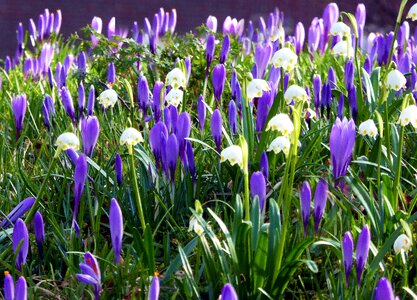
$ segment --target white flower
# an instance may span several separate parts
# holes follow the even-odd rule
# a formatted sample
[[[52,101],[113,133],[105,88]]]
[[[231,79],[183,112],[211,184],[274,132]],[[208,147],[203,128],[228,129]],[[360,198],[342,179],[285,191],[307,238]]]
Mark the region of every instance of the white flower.
[[[270,35],[270,39],[273,43],[274,42],[278,39],[280,44],[284,43],[285,39],[285,31],[281,24],[280,26],[276,27],[272,31]]]
[[[102,104],[104,108],[113,107],[117,101],[118,97],[117,93],[112,89],[107,89],[101,93],[97,99],[98,99],[100,104]]]
[[[78,137],[74,134],[70,132],[67,132],[62,134],[56,139],[55,146],[62,150],[67,150],[71,148],[75,150],[78,150],[80,145]]]
[[[170,91],[166,96],[166,98],[165,98],[168,103],[168,104],[172,105],[176,107],[181,103],[182,103],[183,97],[183,91],[179,89],[174,88],[170,90]]]
[[[267,151],[274,151],[275,154],[277,154],[282,151],[285,155],[288,155],[290,147],[290,141],[284,136],[280,136],[278,137],[272,141]]]
[[[179,68],[175,68],[169,72],[166,77],[166,84],[171,86],[174,89],[178,89],[181,87],[185,88],[186,84],[186,78],[183,72]]]
[[[275,68],[277,68],[281,67],[285,70],[287,71],[291,71],[296,66],[298,57],[290,48],[281,48],[280,50],[276,51],[271,60]]]
[[[405,259],[405,255],[409,250],[411,247],[412,243],[410,239],[407,235],[403,234],[401,234],[395,241],[393,247],[396,255],[401,254],[402,259],[404,264],[406,263]]]
[[[242,151],[241,147],[240,147],[236,145],[233,145],[228,147],[221,151],[221,162],[229,161],[231,165],[235,165],[236,164],[240,167],[242,168],[243,164],[243,158]]]
[[[258,98],[262,96],[263,91],[269,91],[271,90],[268,84],[265,80],[261,79],[252,79],[252,81],[248,84],[247,89],[247,95],[249,99]]]
[[[411,18],[413,22],[414,21],[417,20],[417,3],[413,5],[410,9],[406,17],[407,18]]]
[[[199,236],[201,236],[203,234],[204,230],[202,226],[198,223],[196,223],[193,228],[194,232]]]
[[[341,22],[338,22],[334,23],[330,30],[330,34],[334,36],[341,36],[348,37],[351,35],[351,31],[349,27],[345,23]]]
[[[390,71],[387,76],[387,83],[389,88],[398,91],[406,85],[406,79],[402,73],[396,69],[391,71]]]
[[[292,86],[288,87],[284,94],[284,99],[286,100],[287,104],[291,103],[292,101],[296,102],[301,101],[306,101],[308,100],[308,96],[306,92],[302,87],[295,85],[290,85]]]
[[[333,47],[332,52],[334,55],[341,56],[346,58],[346,57],[350,58],[353,57],[354,51],[353,47],[348,42],[348,41],[343,40],[341,41],[340,41]]]
[[[416,105],[413,105],[409,106],[402,111],[399,118],[399,122],[401,126],[405,126],[411,123],[414,128],[417,128],[417,107]]]
[[[269,121],[267,126],[266,128],[267,132],[269,130],[278,131],[285,136],[291,134],[294,129],[294,126],[292,121],[287,114],[281,113],[275,116]]]
[[[368,120],[363,122],[359,125],[359,129],[358,130],[359,134],[363,135],[363,136],[367,135],[371,137],[376,138],[378,131],[376,126],[373,120],[371,119]]]
[[[143,142],[143,138],[140,132],[134,128],[129,128],[125,129],[120,138],[120,144],[123,145],[125,144],[133,146],[140,142]]]

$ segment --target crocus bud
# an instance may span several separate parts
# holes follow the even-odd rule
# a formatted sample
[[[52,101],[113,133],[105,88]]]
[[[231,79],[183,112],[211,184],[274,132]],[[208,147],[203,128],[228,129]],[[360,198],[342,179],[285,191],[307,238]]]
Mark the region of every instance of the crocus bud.
[[[341,92],[338,103],[338,108],[337,115],[339,119],[342,119],[343,118],[344,108],[344,96]]]
[[[314,215],[315,231],[317,235],[318,233],[318,229],[326,207],[328,188],[327,183],[324,179],[320,179],[316,187],[314,198]]]
[[[27,284],[25,278],[22,276],[21,275],[17,281],[16,280],[15,298],[15,299],[27,300]]]
[[[232,99],[229,104],[228,111],[228,115],[230,127],[233,134],[236,134],[236,130],[237,114],[237,110],[235,102]]]
[[[149,141],[155,158],[155,162],[158,170],[160,166],[160,164],[164,163],[162,161],[162,138],[166,142],[168,136],[168,132],[167,128],[163,122],[159,121],[154,125],[150,131],[149,137]]]
[[[260,169],[264,176],[266,181],[268,181],[269,173],[269,164],[268,157],[266,151],[263,151],[262,156],[261,154],[260,165]]]
[[[218,102],[220,102],[224,87],[226,76],[226,70],[224,65],[223,64],[219,64],[214,67],[212,77],[212,81],[213,85],[214,95]]]
[[[308,222],[309,222],[310,213],[311,199],[311,189],[308,181],[305,181],[302,185],[300,192],[301,213],[303,222],[304,234],[305,237],[306,235]]]
[[[71,95],[67,87],[63,86],[60,91],[61,100],[67,114],[70,118],[75,126],[76,123],[75,118],[75,113],[74,109],[73,102]]]
[[[13,224],[27,212],[33,205],[35,201],[35,197],[28,197],[20,202],[0,223],[0,228],[6,228]]]
[[[26,113],[27,103],[26,95],[24,94],[12,98],[12,108],[15,121],[16,131],[16,140],[18,140],[20,136],[22,131],[25,114]]]
[[[107,83],[111,86],[113,85],[116,79],[116,73],[115,66],[113,62],[111,62],[108,66],[108,72]]]
[[[348,90],[348,95],[349,103],[351,111],[351,115],[354,121],[356,122],[356,120],[358,112],[357,97],[356,92],[356,88],[357,87],[353,86]]]
[[[145,76],[141,75],[140,77],[139,75],[138,86],[138,94],[139,106],[141,110],[142,110],[145,114],[147,109],[149,100],[149,89],[147,80]]]
[[[173,132],[168,138],[166,145],[166,162],[170,175],[171,180],[174,185],[175,179],[175,174],[178,157],[179,152],[179,148],[177,139],[175,134]]]
[[[342,246],[343,260],[345,273],[346,281],[346,287],[348,287],[349,278],[352,267],[353,257],[353,252],[354,248],[353,240],[352,236],[350,232],[346,232],[343,239]]]
[[[220,54],[220,64],[224,64],[226,62],[227,58],[230,48],[230,39],[229,35],[225,35],[222,46]]]
[[[90,116],[82,120],[81,126],[81,130],[83,145],[84,152],[87,156],[91,157],[95,146],[97,142],[99,134],[100,128],[98,119],[94,116]]]
[[[191,58],[192,57],[188,56],[184,59],[184,61],[186,72],[186,78],[187,84],[188,84],[191,73],[192,66],[191,65]]]
[[[94,110],[95,96],[95,90],[93,85],[91,85],[90,88],[88,100],[87,107],[87,116],[89,116],[93,115]]]
[[[357,281],[360,288],[361,280],[361,276],[367,261],[368,257],[371,237],[371,234],[368,225],[365,225],[359,235],[356,247],[356,261]]]
[[[161,118],[161,99],[166,99],[165,98],[165,94],[161,95],[161,92],[164,85],[163,82],[159,81],[156,81],[153,90],[153,95],[152,108],[154,115],[155,122],[158,122]]]
[[[120,187],[123,181],[123,177],[122,173],[123,169],[123,165],[121,156],[117,153],[115,157],[115,169],[117,182]]]
[[[188,168],[192,177],[193,182],[195,183],[196,181],[196,171],[195,164],[194,151],[192,147],[191,142],[188,140],[186,140],[186,152],[187,158]]]
[[[269,111],[269,110],[272,105],[272,98],[273,96],[272,91],[267,91],[262,94],[263,95],[259,98],[257,107],[256,124],[256,131],[258,132],[262,132],[264,128]],[[258,138],[260,138],[261,134],[260,135],[259,133]]]
[[[123,218],[121,209],[116,199],[112,198],[111,200],[109,216],[109,220],[111,236],[112,244],[114,252],[116,265],[120,263],[121,250],[122,246],[123,232]]]
[[[89,285],[92,285],[94,289],[95,299],[97,300],[100,298],[101,288],[101,273],[99,265],[95,257],[90,252],[86,252],[84,256],[84,263],[80,263],[79,267],[82,273],[83,274],[76,274],[76,276],[79,281]]]
[[[211,31],[216,32],[217,30],[217,23],[218,25],[217,18],[215,16],[211,16],[211,15],[207,18],[206,25]]]
[[[4,300],[14,300],[15,298],[15,290],[13,278],[8,271],[5,271],[4,274],[5,275],[4,280],[4,287],[3,291],[4,295]]]
[[[16,267],[21,273],[22,271],[22,265],[26,263],[27,253],[28,255],[29,243],[29,238],[28,231],[26,225],[23,220],[19,218],[16,223],[14,227],[12,239],[13,243],[13,251],[15,252],[16,258]],[[16,253],[17,249],[19,245],[22,240],[23,240],[22,246],[20,248],[18,253]]]
[[[321,47],[322,53],[326,48],[329,34],[330,30],[334,23],[336,23],[339,17],[339,9],[336,3],[329,3],[326,7],[323,13],[322,20],[323,18],[323,29]]]
[[[151,300],[158,300],[159,298],[160,288],[160,284],[158,276],[154,276],[152,280],[152,282],[149,291],[149,295],[148,299]]]
[[[354,68],[353,61],[348,59],[345,65],[344,76],[345,86],[347,90],[349,90],[353,87],[354,83]]]
[[[299,55],[303,47],[305,38],[305,30],[303,25],[300,21],[299,23],[297,23],[295,30],[295,42],[296,40],[295,46],[296,54]]]
[[[366,9],[364,4],[363,3],[359,3],[356,9],[356,13],[355,15],[358,27],[358,39],[359,45],[357,45],[361,48],[363,48],[363,37],[364,29],[366,18]]]
[[[211,130],[214,141],[216,145],[217,151],[220,152],[220,148],[222,140],[222,119],[220,111],[217,109],[215,109],[212,116],[211,121]]]
[[[74,204],[73,225],[77,232],[79,228],[77,223],[76,220],[81,197],[83,192],[86,179],[87,178],[88,168],[86,156],[84,154],[80,154],[76,163],[74,173]]]
[[[398,298],[399,297],[396,298],[393,291],[392,286],[388,279],[384,277],[382,277],[378,282],[377,286],[374,292],[374,300],[393,300]]]
[[[186,112],[182,112],[179,116],[177,122],[176,131],[175,131],[177,139],[178,139],[179,147],[179,152],[182,159],[183,161],[185,158],[185,144],[186,140],[184,140],[190,136],[191,128],[191,120],[190,115]]]
[[[211,34],[209,34],[207,38],[206,49],[206,58],[207,68],[206,75],[208,75],[208,71],[211,63],[212,62],[215,50],[215,36]]]
[[[259,207],[261,212],[262,212],[265,206],[266,194],[266,184],[264,176],[260,171],[253,173],[250,180],[250,189],[252,197],[258,196],[259,198]]]
[[[255,62],[257,69],[257,78],[263,78],[267,67],[271,59],[272,53],[272,46],[270,43],[266,43],[263,47],[261,44],[257,44],[257,45],[255,49]]]
[[[79,113],[80,117],[83,116],[85,105],[85,92],[84,87],[82,83],[83,82],[81,82],[78,87],[78,105]]]
[[[101,34],[102,30],[102,19],[99,17],[95,17],[97,16],[93,17],[91,24],[92,29],[96,31],[99,34]],[[91,35],[91,40],[93,45],[92,46],[93,48],[97,45],[99,41],[97,37],[95,35]]]
[[[203,102],[204,100],[202,95],[200,95],[198,100],[197,109],[198,115],[198,119],[200,126],[201,131],[205,131],[204,130],[206,115],[206,108],[204,103]]]
[[[226,283],[222,289],[220,298],[223,300],[238,300],[238,297],[236,292],[232,285],[229,283]]]
[[[33,223],[34,221],[34,229],[36,241],[38,248],[39,253],[41,258],[43,257],[43,244],[45,240],[45,233],[43,217],[39,211],[37,211],[34,216]]]

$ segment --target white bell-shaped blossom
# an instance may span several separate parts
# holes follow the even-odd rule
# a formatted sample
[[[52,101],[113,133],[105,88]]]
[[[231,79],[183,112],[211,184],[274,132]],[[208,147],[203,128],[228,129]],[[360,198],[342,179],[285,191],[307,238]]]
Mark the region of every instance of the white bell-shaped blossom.
[[[411,20],[413,21],[417,20],[417,3],[413,5],[410,9],[406,17],[407,18],[413,19]]]
[[[271,61],[275,68],[283,67],[282,68],[287,71],[290,71],[295,68],[295,67],[297,63],[298,57],[294,51],[293,51],[289,48],[284,47],[274,53],[274,54]]]
[[[241,169],[243,166],[243,159],[242,148],[236,145],[233,145],[228,147],[221,151],[221,162],[229,161],[231,165],[235,165],[236,163]]]
[[[133,146],[140,142],[143,142],[143,138],[140,132],[134,128],[129,128],[125,129],[120,138],[120,144],[123,145],[125,144]]]
[[[389,88],[398,91],[402,88],[405,87],[407,81],[405,77],[401,72],[396,69],[391,71],[390,71],[387,76],[387,84]]]
[[[334,55],[341,56],[345,58],[349,58],[353,57],[354,51],[354,50],[350,43],[346,40],[342,40],[337,43],[336,44],[332,49],[331,51]]]
[[[176,107],[178,107],[179,104],[182,103],[183,97],[183,91],[179,89],[174,88],[170,90],[165,99],[166,99],[167,103]]]
[[[252,79],[250,83],[248,84],[247,89],[247,96],[249,99],[258,98],[262,96],[263,91],[269,91],[271,90],[268,84],[265,80],[261,79]]]
[[[166,77],[166,84],[170,86],[174,89],[178,89],[181,87],[185,88],[186,84],[186,78],[183,72],[179,68],[175,68],[169,72]]]
[[[415,105],[410,105],[402,111],[399,118],[399,122],[401,126],[405,126],[411,123],[411,125],[415,128],[417,128],[417,106]]]
[[[80,146],[80,143],[78,138],[75,134],[70,132],[65,132],[67,133],[64,133],[59,136],[58,137],[55,143],[55,147],[56,146],[61,150],[67,150],[72,148],[74,150],[78,150]]]
[[[301,87],[297,85],[292,85],[288,87],[284,94],[284,98],[288,104],[292,102],[306,101],[308,100],[308,96],[305,90]]]
[[[372,118],[361,123],[358,130],[359,134],[363,135],[363,136],[367,135],[373,138],[376,138],[378,131],[376,126]]]
[[[406,253],[410,250],[412,243],[410,239],[407,235],[403,234],[401,234],[395,241],[393,247],[396,255],[401,254],[402,259],[404,264],[406,263],[405,256]]]
[[[109,107],[113,107],[116,103],[118,98],[117,92],[112,89],[107,89],[101,93],[97,99],[99,100],[99,102],[105,109]]]
[[[330,30],[330,34],[334,36],[340,36],[349,37],[351,34],[351,30],[349,26],[342,22],[337,22],[335,23],[334,23]]]
[[[294,129],[294,126],[292,121],[287,114],[281,113],[271,118],[271,119],[268,123],[266,130],[279,131],[282,135],[286,136],[292,133]]]
[[[275,154],[282,152],[286,155],[288,155],[290,148],[290,142],[287,137],[283,136],[279,136],[272,141],[267,150],[268,151],[274,151]]]

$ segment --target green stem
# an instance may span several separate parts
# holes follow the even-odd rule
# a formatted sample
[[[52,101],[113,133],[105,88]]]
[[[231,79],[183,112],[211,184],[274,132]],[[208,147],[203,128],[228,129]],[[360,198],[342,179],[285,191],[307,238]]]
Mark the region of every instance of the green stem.
[[[401,22],[403,13],[405,6],[408,1],[409,0],[403,0],[401,3],[398,15],[397,16],[395,28],[394,32],[394,36],[391,44],[388,62],[387,65],[387,70],[392,60],[395,43],[397,38],[398,32]]]
[[[144,217],[139,189],[134,164],[133,146],[128,146],[129,148],[129,160],[131,175],[131,179],[133,187],[134,195],[135,195],[137,208],[143,232],[145,231],[145,227],[146,225]]]
[[[250,199],[249,184],[249,175],[247,171],[244,174],[244,187],[245,193],[244,204],[245,216],[245,220],[248,221],[250,220],[250,204],[249,197]]]
[[[26,223],[29,224],[32,220],[37,209],[40,203],[40,200],[43,195],[47,185],[48,179],[49,178],[56,161],[56,157],[58,156],[61,151],[61,150],[58,149],[55,155],[52,159],[51,164],[50,164],[43,182],[41,187],[38,193],[37,193],[35,201],[26,218]]]
[[[404,128],[405,127],[401,126],[400,131],[399,143],[398,150],[396,166],[396,170],[393,189],[393,198],[391,202],[392,207],[397,207],[398,197],[399,192],[401,189],[400,185],[401,171],[402,152],[403,144]]]

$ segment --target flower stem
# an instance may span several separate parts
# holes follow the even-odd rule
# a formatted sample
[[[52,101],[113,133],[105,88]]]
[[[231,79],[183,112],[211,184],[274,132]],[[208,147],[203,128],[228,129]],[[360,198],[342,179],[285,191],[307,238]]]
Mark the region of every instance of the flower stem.
[[[404,128],[405,127],[401,126],[400,131],[399,143],[398,150],[395,176],[393,190],[393,196],[392,201],[391,203],[392,207],[398,207],[397,205],[398,199],[398,195],[401,188],[400,186],[401,170],[402,152],[403,144]]]
[[[132,146],[129,146],[129,160],[131,175],[131,181],[133,186],[133,190],[135,195],[137,208],[143,232],[145,230],[146,225],[145,221],[142,206],[137,179],[137,178],[134,165],[134,158]]]

